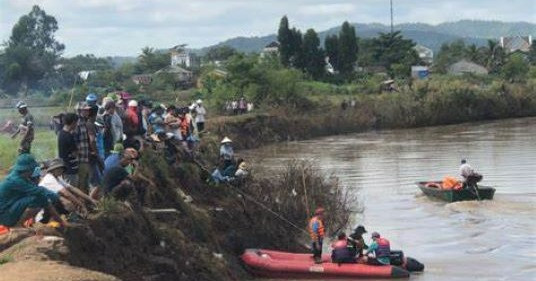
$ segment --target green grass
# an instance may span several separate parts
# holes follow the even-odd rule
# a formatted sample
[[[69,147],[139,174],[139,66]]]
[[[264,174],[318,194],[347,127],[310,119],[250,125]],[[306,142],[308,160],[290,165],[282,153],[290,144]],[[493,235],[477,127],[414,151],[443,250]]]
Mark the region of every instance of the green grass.
[[[38,129],[35,135],[35,139],[32,145],[32,153],[38,161],[42,161],[53,158],[57,156],[57,138],[53,131],[46,129]],[[18,153],[18,149],[20,141],[20,136],[15,139],[11,139],[9,135],[2,134],[0,137],[0,175],[5,174],[14,163]]]
[[[13,258],[11,256],[7,255],[3,257],[0,257],[0,265],[6,264],[6,263],[14,261],[13,260]]]
[[[67,111],[62,107],[29,107],[29,112],[33,115],[35,123],[38,127],[48,126],[53,116],[61,112]],[[14,108],[0,108],[0,124],[2,124],[8,120],[11,120],[17,124],[21,118],[19,112]]]

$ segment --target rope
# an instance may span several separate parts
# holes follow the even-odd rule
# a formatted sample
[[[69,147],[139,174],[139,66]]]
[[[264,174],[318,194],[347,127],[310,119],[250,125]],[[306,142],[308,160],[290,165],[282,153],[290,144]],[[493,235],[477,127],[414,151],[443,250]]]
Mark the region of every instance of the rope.
[[[302,228],[298,226],[280,214],[274,211],[264,204],[258,201],[252,196],[234,186],[229,183],[225,182],[225,184],[233,189],[238,193],[242,195],[245,198],[256,204],[276,217],[294,228],[299,231],[305,234],[309,235],[309,233]],[[193,162],[210,175],[210,171],[195,159],[193,159]]]

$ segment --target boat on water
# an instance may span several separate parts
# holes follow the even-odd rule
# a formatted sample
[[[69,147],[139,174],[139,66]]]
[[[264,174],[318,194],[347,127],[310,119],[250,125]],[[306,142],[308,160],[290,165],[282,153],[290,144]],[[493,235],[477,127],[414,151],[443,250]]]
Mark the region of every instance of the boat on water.
[[[332,263],[329,255],[322,255],[322,264],[315,264],[311,254],[293,253],[261,249],[247,249],[241,257],[250,272],[259,277],[274,278],[315,279],[348,278],[409,278],[410,272],[405,269],[406,264],[399,266],[390,265],[378,266],[354,263],[346,263],[340,264],[336,263]],[[422,271],[424,267],[420,262],[410,258],[406,259],[412,263],[413,269]]]
[[[442,181],[433,181],[429,182],[416,182],[417,185],[422,191],[425,195],[449,202],[465,201],[478,200],[492,200],[494,196],[496,189],[492,187],[478,185],[476,190],[472,188],[463,188],[458,190],[450,189],[441,189]]]

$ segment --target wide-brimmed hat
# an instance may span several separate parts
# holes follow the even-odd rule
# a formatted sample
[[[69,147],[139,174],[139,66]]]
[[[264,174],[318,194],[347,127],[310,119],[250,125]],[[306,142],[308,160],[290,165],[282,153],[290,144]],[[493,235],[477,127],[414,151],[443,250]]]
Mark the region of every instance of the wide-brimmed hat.
[[[119,143],[116,143],[113,148],[114,149],[109,152],[119,154],[122,153],[124,151],[124,147],[123,144]]]
[[[46,172],[50,172],[56,169],[61,168],[65,168],[65,164],[63,160],[59,158],[58,158],[51,160],[48,164],[46,170]]]
[[[232,143],[232,140],[227,137],[223,137],[225,138],[221,141],[222,144],[227,143]]]
[[[39,166],[35,159],[31,154],[26,153],[18,156],[15,164],[12,169],[13,170],[19,172],[32,171],[37,167]]]

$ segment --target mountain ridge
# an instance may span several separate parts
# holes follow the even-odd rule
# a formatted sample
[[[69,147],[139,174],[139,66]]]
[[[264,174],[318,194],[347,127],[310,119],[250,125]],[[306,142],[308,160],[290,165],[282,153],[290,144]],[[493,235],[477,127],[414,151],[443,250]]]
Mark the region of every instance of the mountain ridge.
[[[404,36],[413,40],[417,43],[430,48],[435,51],[438,51],[442,44],[451,42],[457,40],[462,40],[469,44],[475,44],[478,46],[486,45],[488,39],[493,39],[497,40],[502,36],[529,35],[536,36],[536,24],[524,21],[512,22],[506,22],[494,20],[485,21],[483,20],[461,20],[454,22],[445,22],[434,25],[425,23],[402,23],[394,26],[394,30],[400,30]],[[231,38],[216,44],[199,49],[202,54],[211,48],[219,46],[229,46],[243,52],[260,52],[264,46],[272,41],[276,40],[276,33],[263,36],[247,37],[242,36]],[[375,37],[380,32],[390,32],[390,26],[379,23],[351,23],[356,29],[357,36],[361,38],[368,38]],[[339,31],[340,27],[333,27],[318,33],[322,42],[327,35],[335,34]]]

